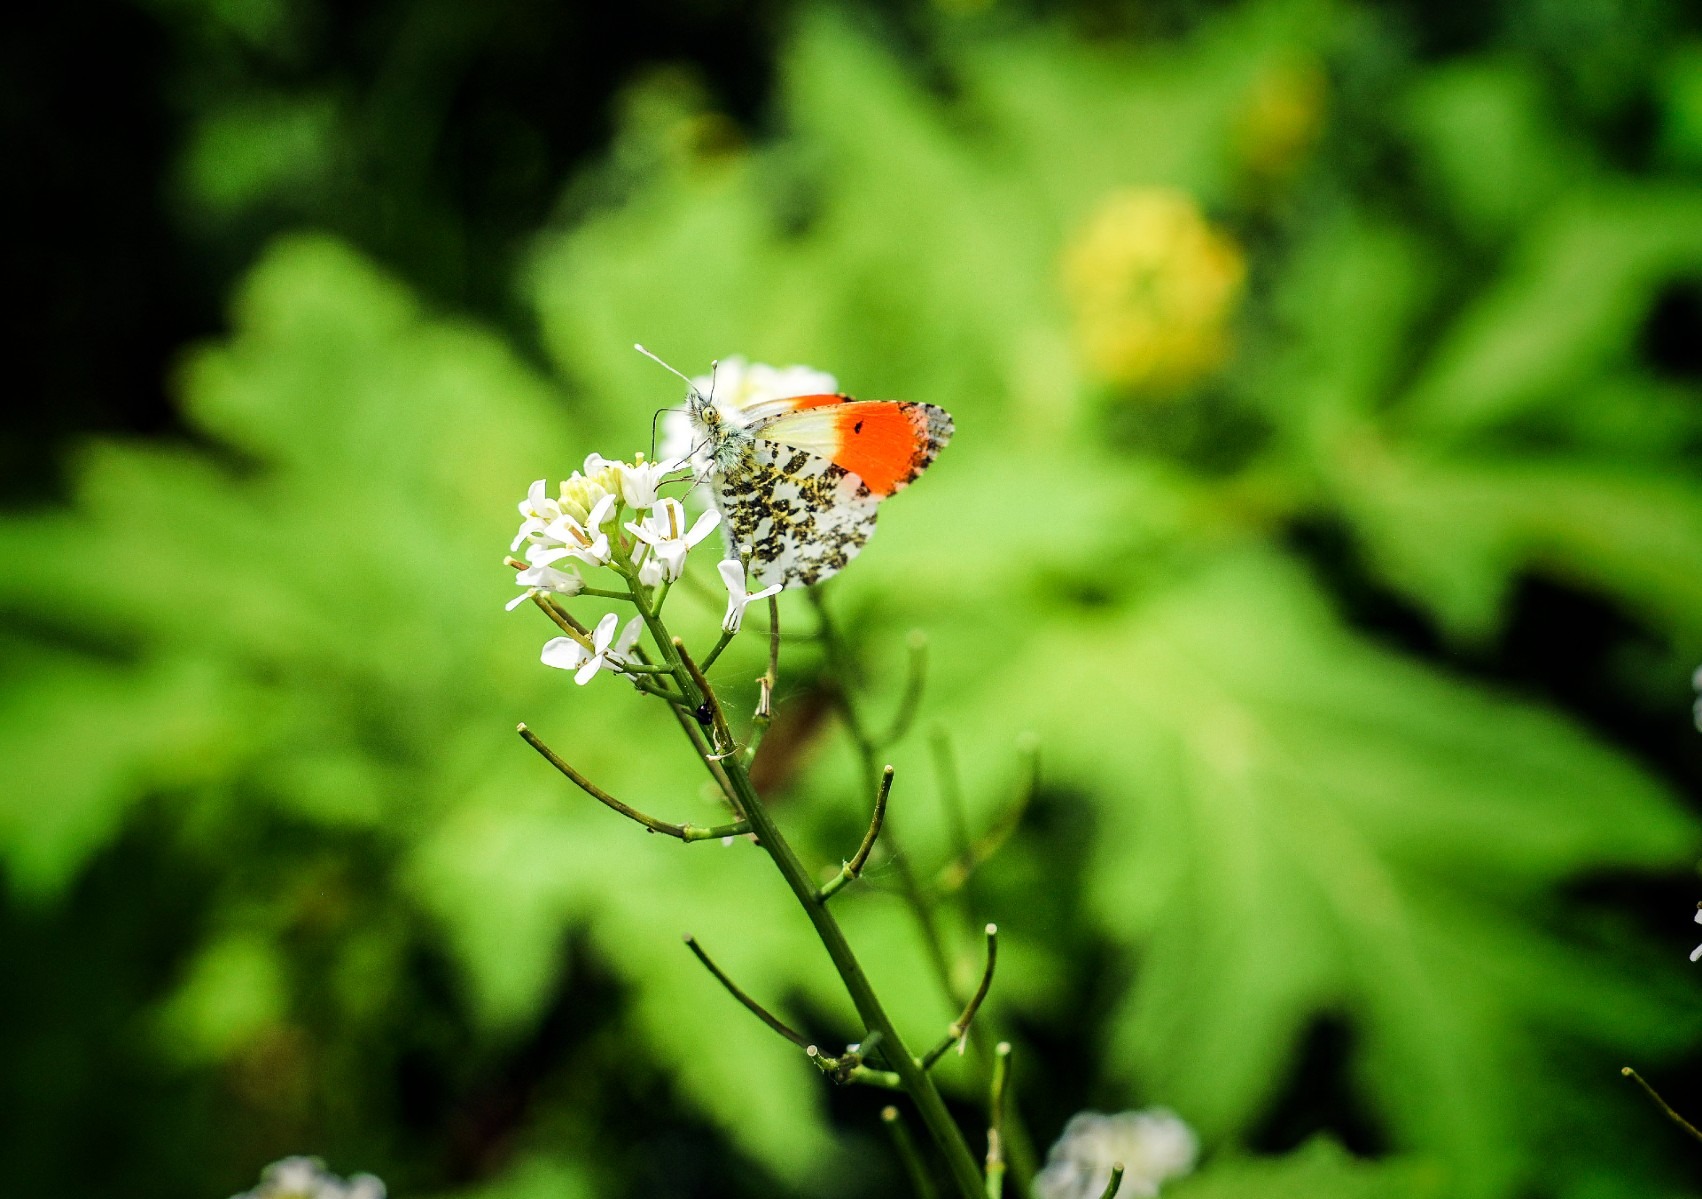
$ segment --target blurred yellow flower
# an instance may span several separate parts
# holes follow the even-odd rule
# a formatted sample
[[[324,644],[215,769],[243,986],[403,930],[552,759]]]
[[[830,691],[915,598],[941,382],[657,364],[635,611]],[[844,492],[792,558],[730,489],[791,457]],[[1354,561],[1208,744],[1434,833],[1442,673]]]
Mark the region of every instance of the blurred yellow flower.
[[[1174,392],[1203,377],[1222,363],[1230,350],[1226,325],[1241,295],[1246,267],[1239,245],[1208,222],[1191,196],[1173,188],[1147,187],[1118,191],[1105,199],[1063,253],[1063,282],[1075,315],[1077,337],[1089,370],[1108,382],[1147,392]]]

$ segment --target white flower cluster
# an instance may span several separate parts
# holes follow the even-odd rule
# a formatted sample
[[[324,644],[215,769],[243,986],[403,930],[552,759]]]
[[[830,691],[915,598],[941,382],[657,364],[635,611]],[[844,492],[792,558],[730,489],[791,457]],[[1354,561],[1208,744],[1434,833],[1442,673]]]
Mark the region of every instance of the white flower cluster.
[[[830,374],[801,365],[777,367],[761,363],[750,363],[740,355],[719,360],[713,375],[695,376],[689,382],[704,397],[712,397],[718,413],[724,421],[741,426],[760,413],[760,405],[767,401],[813,394],[831,394],[838,391],[838,381]],[[694,435],[686,406],[682,405],[665,413],[661,427],[663,456],[689,460],[699,475],[708,469],[707,447],[694,444]]]
[[[536,480],[518,507],[522,519],[509,550],[524,551],[525,566],[517,568],[516,583],[524,590],[506,606],[511,610],[539,593],[572,598],[586,590],[586,579],[576,570],[563,570],[558,563],[611,568],[632,586],[649,589],[652,596],[682,577],[689,552],[719,527],[721,514],[710,508],[690,523],[680,501],[657,493],[687,466],[678,456],[647,463],[641,453],[632,462],[612,461],[594,453],[551,497],[545,480]],[[622,672],[633,653],[643,628],[643,617],[633,617],[617,635],[618,616],[609,612],[586,640],[568,636],[554,638],[542,648],[542,663],[572,672],[582,686],[602,671]],[[743,564],[734,557],[718,567],[730,595],[722,629],[729,634],[738,632],[746,606],[779,591],[778,585],[748,594]]]
[[[1033,1194],[1038,1199],[1097,1199],[1106,1190],[1113,1165],[1120,1162],[1126,1168],[1119,1196],[1147,1199],[1158,1195],[1163,1182],[1192,1170],[1198,1153],[1197,1138],[1187,1124],[1167,1109],[1158,1108],[1107,1115],[1088,1111],[1073,1116],[1049,1152],[1045,1168],[1034,1180]]]
[[[291,1156],[267,1166],[262,1173],[260,1185],[232,1199],[386,1199],[386,1186],[381,1180],[370,1174],[357,1174],[345,1180],[328,1172],[320,1159],[306,1156]]]

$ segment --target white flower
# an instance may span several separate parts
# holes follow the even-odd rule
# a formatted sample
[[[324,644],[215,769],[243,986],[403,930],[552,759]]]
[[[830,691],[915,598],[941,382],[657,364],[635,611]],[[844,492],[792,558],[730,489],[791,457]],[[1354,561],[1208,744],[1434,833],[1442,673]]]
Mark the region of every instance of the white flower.
[[[619,496],[624,464],[606,459],[593,452],[585,460],[583,473],[577,471],[560,485],[560,507],[563,512],[583,522],[600,500],[609,495]]]
[[[713,374],[691,378],[691,384],[701,395],[712,399],[723,420],[740,427],[750,422],[749,410],[767,401],[803,395],[835,393],[839,387],[833,375],[800,365],[779,368],[761,363],[749,363],[740,355],[720,360]],[[695,444],[695,435],[684,405],[669,411],[663,417],[660,450],[664,458],[690,461],[700,473],[709,466],[705,447]]]
[[[564,557],[572,557],[592,565],[606,565],[611,557],[608,535],[602,529],[614,513],[618,497],[606,493],[596,503],[583,522],[565,512],[550,523],[528,549],[526,555],[528,563],[535,567],[546,566]]]
[[[661,564],[663,578],[671,582],[682,576],[687,552],[717,527],[720,521],[720,514],[712,510],[704,512],[690,528],[686,528],[684,508],[676,499],[665,498],[658,501],[650,515],[641,523],[628,523],[626,528],[651,548],[652,554]]]
[[[685,463],[669,457],[655,463],[645,462],[641,453],[635,463],[623,465],[620,476],[622,497],[627,505],[638,510],[649,509],[657,503],[657,491],[667,476],[679,470]]]
[[[263,1170],[259,1186],[232,1199],[385,1199],[386,1189],[382,1181],[371,1174],[357,1174],[346,1180],[328,1172],[320,1159],[296,1155],[271,1164]]]
[[[743,563],[735,558],[721,561],[718,568],[729,593],[728,605],[722,624],[724,632],[734,635],[739,631],[745,609],[752,603],[776,594],[783,588],[779,582],[753,594],[747,594],[745,570]]]
[[[565,637],[553,638],[543,647],[540,658],[545,665],[575,672],[575,682],[583,686],[601,670],[619,671],[637,643],[642,625],[642,617],[632,617],[616,639],[615,632],[619,617],[609,612],[598,624],[592,635],[593,648],[589,650],[576,639]]]
[[[1702,944],[1690,953],[1690,961],[1695,962],[1702,958]],[[1700,905],[1695,917],[1696,923],[1702,923],[1702,905]]]
[[[662,561],[650,548],[647,544],[640,542],[634,549],[635,557],[638,561],[637,575],[639,583],[646,587],[655,587],[664,580],[664,567]]]
[[[1107,1115],[1087,1111],[1073,1116],[1058,1141],[1051,1147],[1045,1169],[1033,1180],[1034,1199],[1097,1199],[1107,1186],[1113,1164],[1121,1162],[1126,1170],[1119,1196],[1148,1199],[1159,1194],[1161,1183],[1193,1169],[1199,1148],[1192,1130],[1168,1109],[1158,1108]]]
[[[523,520],[510,547],[511,552],[518,550],[521,544],[529,540],[535,540],[551,522],[561,517],[563,511],[558,501],[549,498],[546,492],[546,480],[538,479],[532,483],[526,500],[519,503],[518,508]]]
[[[515,581],[524,591],[505,605],[506,610],[511,611],[529,599],[533,594],[541,592],[572,596],[577,595],[584,587],[584,580],[577,574],[559,570],[547,565],[534,565],[517,572]]]
[[[713,393],[714,403],[728,419],[766,401],[803,395],[835,393],[839,387],[834,376],[806,366],[796,365],[780,368],[761,363],[749,363],[740,355],[720,360],[714,374],[694,377],[691,382],[706,398]]]

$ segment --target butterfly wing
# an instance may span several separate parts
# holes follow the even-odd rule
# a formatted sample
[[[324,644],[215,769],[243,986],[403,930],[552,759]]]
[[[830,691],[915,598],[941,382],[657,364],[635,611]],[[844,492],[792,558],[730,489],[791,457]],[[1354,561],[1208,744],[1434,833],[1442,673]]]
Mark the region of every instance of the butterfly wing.
[[[749,426],[754,436],[813,453],[856,475],[878,497],[890,496],[915,479],[936,457],[955,429],[946,410],[927,403],[891,401],[856,401],[843,396],[798,396],[782,402],[792,406],[789,411],[763,418]]]
[[[839,394],[816,394],[766,401],[747,410],[750,453],[719,475],[716,501],[726,521],[730,544],[752,547],[752,572],[759,583],[783,582],[787,587],[806,586],[827,579],[852,559],[873,533],[879,502],[907,485],[931,462],[953,433],[952,419],[943,409],[924,403],[854,400]]]
[[[747,545],[752,551],[750,572],[759,586],[781,583],[790,588],[808,586],[830,577],[855,557],[874,530],[879,497],[851,472],[812,452],[759,438],[751,440],[748,453],[716,475],[712,490],[731,551]]]

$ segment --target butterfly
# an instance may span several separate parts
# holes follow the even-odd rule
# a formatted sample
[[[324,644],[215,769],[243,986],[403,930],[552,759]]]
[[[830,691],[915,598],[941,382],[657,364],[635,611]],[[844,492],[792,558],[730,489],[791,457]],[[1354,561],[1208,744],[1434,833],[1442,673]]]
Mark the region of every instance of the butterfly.
[[[750,573],[759,585],[808,586],[828,579],[855,557],[873,533],[880,503],[916,479],[952,437],[954,425],[946,410],[926,402],[864,401],[829,392],[760,399],[747,405],[717,404],[713,383],[707,395],[692,381],[685,408],[694,440],[701,448],[711,497],[722,518],[730,550],[751,549]]]

